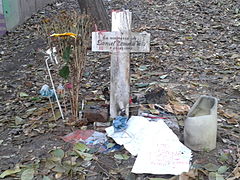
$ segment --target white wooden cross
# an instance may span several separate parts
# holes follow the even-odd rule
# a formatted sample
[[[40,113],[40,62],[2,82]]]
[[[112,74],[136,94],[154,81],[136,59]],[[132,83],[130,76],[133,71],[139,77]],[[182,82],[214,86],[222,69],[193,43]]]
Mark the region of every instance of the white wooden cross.
[[[132,14],[128,9],[123,11],[112,11],[112,32],[92,32],[92,51],[101,52],[111,52],[111,59],[110,98],[110,117],[114,118],[122,112],[124,112],[126,116],[129,116],[129,111],[130,89],[130,52],[150,52],[150,34],[145,32],[141,33],[137,33],[131,32],[131,28]]]

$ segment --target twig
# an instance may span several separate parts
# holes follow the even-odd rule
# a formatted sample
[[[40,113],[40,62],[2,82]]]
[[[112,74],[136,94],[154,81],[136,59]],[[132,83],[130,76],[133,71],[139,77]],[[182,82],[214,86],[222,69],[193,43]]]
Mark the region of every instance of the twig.
[[[52,102],[50,97],[49,96],[49,100],[52,111],[54,117],[55,123],[57,121],[54,110]]]

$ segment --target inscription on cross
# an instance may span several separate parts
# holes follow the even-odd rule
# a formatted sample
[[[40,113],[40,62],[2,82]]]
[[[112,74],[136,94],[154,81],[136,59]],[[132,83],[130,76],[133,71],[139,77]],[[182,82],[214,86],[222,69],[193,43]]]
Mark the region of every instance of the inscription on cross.
[[[111,52],[111,62],[110,95],[110,117],[114,118],[122,113],[129,117],[129,110],[130,88],[130,53],[137,52],[150,52],[150,34],[145,32],[141,33],[131,32],[131,28],[132,14],[128,9],[124,11],[112,11],[112,32],[92,32],[92,51],[99,52]]]

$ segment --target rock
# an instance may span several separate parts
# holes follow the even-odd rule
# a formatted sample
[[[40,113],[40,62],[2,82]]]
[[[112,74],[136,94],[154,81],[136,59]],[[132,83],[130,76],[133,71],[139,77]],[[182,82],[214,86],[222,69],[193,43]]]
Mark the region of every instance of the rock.
[[[83,113],[83,117],[87,119],[89,123],[90,122],[108,122],[109,116],[108,111],[104,109],[87,109],[89,110],[84,110]]]

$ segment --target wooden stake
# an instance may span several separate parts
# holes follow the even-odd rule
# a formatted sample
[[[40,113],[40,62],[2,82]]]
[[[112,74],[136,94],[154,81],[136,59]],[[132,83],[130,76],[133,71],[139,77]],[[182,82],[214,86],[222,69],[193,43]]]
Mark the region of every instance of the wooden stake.
[[[130,51],[128,52],[113,52],[111,56],[111,62],[110,95],[110,118],[114,118],[122,113],[121,112],[125,113],[126,116],[129,116],[129,112],[130,84]],[[131,31],[131,25],[132,13],[128,11],[116,11],[112,12],[112,31],[118,31],[122,32],[127,33]]]

